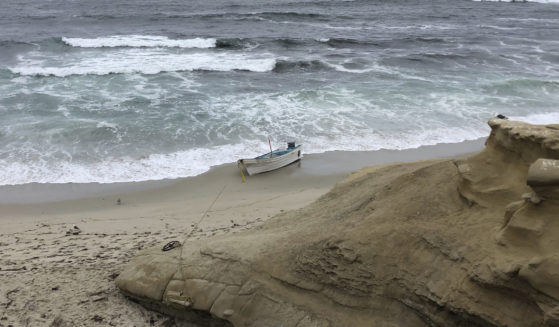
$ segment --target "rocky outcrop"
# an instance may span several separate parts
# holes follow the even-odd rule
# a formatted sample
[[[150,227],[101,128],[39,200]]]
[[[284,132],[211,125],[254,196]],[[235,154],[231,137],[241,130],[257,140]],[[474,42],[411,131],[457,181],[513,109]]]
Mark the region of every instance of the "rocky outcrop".
[[[523,195],[524,200],[511,203],[507,208],[504,224],[497,237],[498,243],[504,247],[503,253],[510,259],[508,264],[516,267],[516,273],[520,279],[527,281],[533,288],[555,299],[559,299],[559,168],[559,160],[545,159],[540,158],[530,165],[528,171],[527,182],[532,191]],[[553,324],[559,324],[559,307],[554,301],[549,304],[542,302],[540,305],[544,314],[544,321]]]
[[[161,246],[142,252],[129,263],[117,280],[118,287],[127,295],[155,309],[215,325],[254,326],[477,326],[523,326],[556,325],[559,320],[559,204],[554,192],[556,185],[550,178],[537,175],[537,169],[529,173],[529,167],[540,158],[559,159],[559,131],[556,126],[537,126],[493,118],[489,123],[492,129],[484,150],[475,156],[460,160],[437,160],[366,168],[351,175],[311,205],[301,210],[285,213],[250,231],[198,241],[185,241],[182,246],[166,252],[161,251]],[[526,184],[537,176],[538,183],[544,180],[544,185]],[[533,194],[537,195],[539,202],[532,199]]]

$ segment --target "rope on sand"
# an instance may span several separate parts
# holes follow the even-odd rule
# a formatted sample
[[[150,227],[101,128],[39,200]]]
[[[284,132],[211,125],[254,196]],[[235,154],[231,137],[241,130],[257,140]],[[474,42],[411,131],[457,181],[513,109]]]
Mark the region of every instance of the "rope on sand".
[[[197,230],[199,225],[203,220],[221,195],[225,189],[227,185],[224,185],[220,192],[218,193],[216,197],[210,205],[203,214],[200,219],[196,224],[192,230],[187,236],[185,240],[187,239]]]
[[[216,197],[210,205],[205,211],[202,215],[198,222],[197,222],[193,228],[184,240],[182,244],[184,244],[188,238],[190,238],[194,232],[198,229],[199,224],[203,221],[204,218],[211,209],[221,195],[225,189],[227,185],[224,185],[220,192],[218,193]],[[172,241],[168,243],[162,248],[162,251],[168,251],[178,247],[181,246],[181,243],[177,241]],[[182,252],[183,246],[181,249],[181,253],[180,257],[182,260]]]
[[[180,273],[181,277],[184,276],[183,271],[183,265],[181,264],[183,261],[183,255],[185,244],[188,238],[190,238],[195,231],[197,230],[199,225],[203,220],[219,198],[225,189],[227,185],[226,183],[217,195],[213,201],[205,211],[191,231],[186,237],[181,245],[178,241],[173,241],[164,246],[162,250],[164,251],[168,251],[180,246],[181,247],[178,265],[178,270]],[[169,298],[168,294],[165,296],[164,301],[168,301],[180,304],[186,307],[190,307],[193,302],[188,296],[184,297],[182,291],[180,291],[179,295],[179,301],[174,297]],[[167,289],[172,279],[170,279],[165,287]]]
[[[199,225],[203,220],[224,191],[227,185],[224,185],[220,192],[217,195],[213,201],[205,211],[200,218],[191,231],[187,235],[183,241],[181,248],[180,258],[182,263],[183,255],[184,245],[187,239],[191,237],[193,233],[197,230]],[[181,267],[181,273],[182,271],[182,265]]]

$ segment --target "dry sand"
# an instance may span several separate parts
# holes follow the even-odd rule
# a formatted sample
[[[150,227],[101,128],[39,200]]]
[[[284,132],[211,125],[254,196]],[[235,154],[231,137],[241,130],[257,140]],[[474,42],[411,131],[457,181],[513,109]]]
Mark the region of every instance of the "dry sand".
[[[101,325],[124,326],[170,326],[189,324],[149,311],[126,299],[115,287],[114,280],[123,266],[141,249],[173,240],[183,240],[185,234],[192,239],[203,239],[213,235],[237,232],[255,227],[279,213],[303,207],[314,201],[352,171],[368,165],[399,161],[409,161],[463,154],[479,150],[483,147],[483,139],[456,145],[440,145],[405,151],[337,152],[306,156],[301,162],[277,171],[248,178],[248,183],[241,183],[238,168],[231,164],[217,167],[197,177],[171,181],[101,185],[95,184],[0,186],[0,326],[82,326]]]

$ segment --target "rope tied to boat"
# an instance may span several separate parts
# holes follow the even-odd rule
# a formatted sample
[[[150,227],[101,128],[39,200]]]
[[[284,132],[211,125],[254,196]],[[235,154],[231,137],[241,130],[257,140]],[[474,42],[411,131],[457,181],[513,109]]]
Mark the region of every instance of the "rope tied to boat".
[[[225,189],[227,185],[224,185],[220,192],[218,193],[216,197],[210,205],[202,215],[198,222],[196,224],[191,231],[186,237],[185,241],[197,230],[199,225],[203,220],[221,195]]]

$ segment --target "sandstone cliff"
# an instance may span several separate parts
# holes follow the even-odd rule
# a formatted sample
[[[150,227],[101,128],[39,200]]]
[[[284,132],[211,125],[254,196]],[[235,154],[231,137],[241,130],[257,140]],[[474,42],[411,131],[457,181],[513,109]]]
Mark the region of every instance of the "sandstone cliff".
[[[159,246],[143,252],[133,259],[117,279],[117,285],[125,294],[155,309],[201,321],[209,325],[260,326],[447,326],[451,325],[530,326],[559,324],[559,199],[552,160],[547,163],[548,171],[541,175],[542,168],[533,167],[528,178],[529,166],[539,158],[559,159],[559,128],[555,126],[537,126],[493,118],[489,123],[492,131],[482,152],[469,158],[457,160],[437,160],[366,168],[351,175],[310,206],[275,217],[260,227],[243,233],[212,238],[206,241],[186,242],[180,247],[164,253]]]

